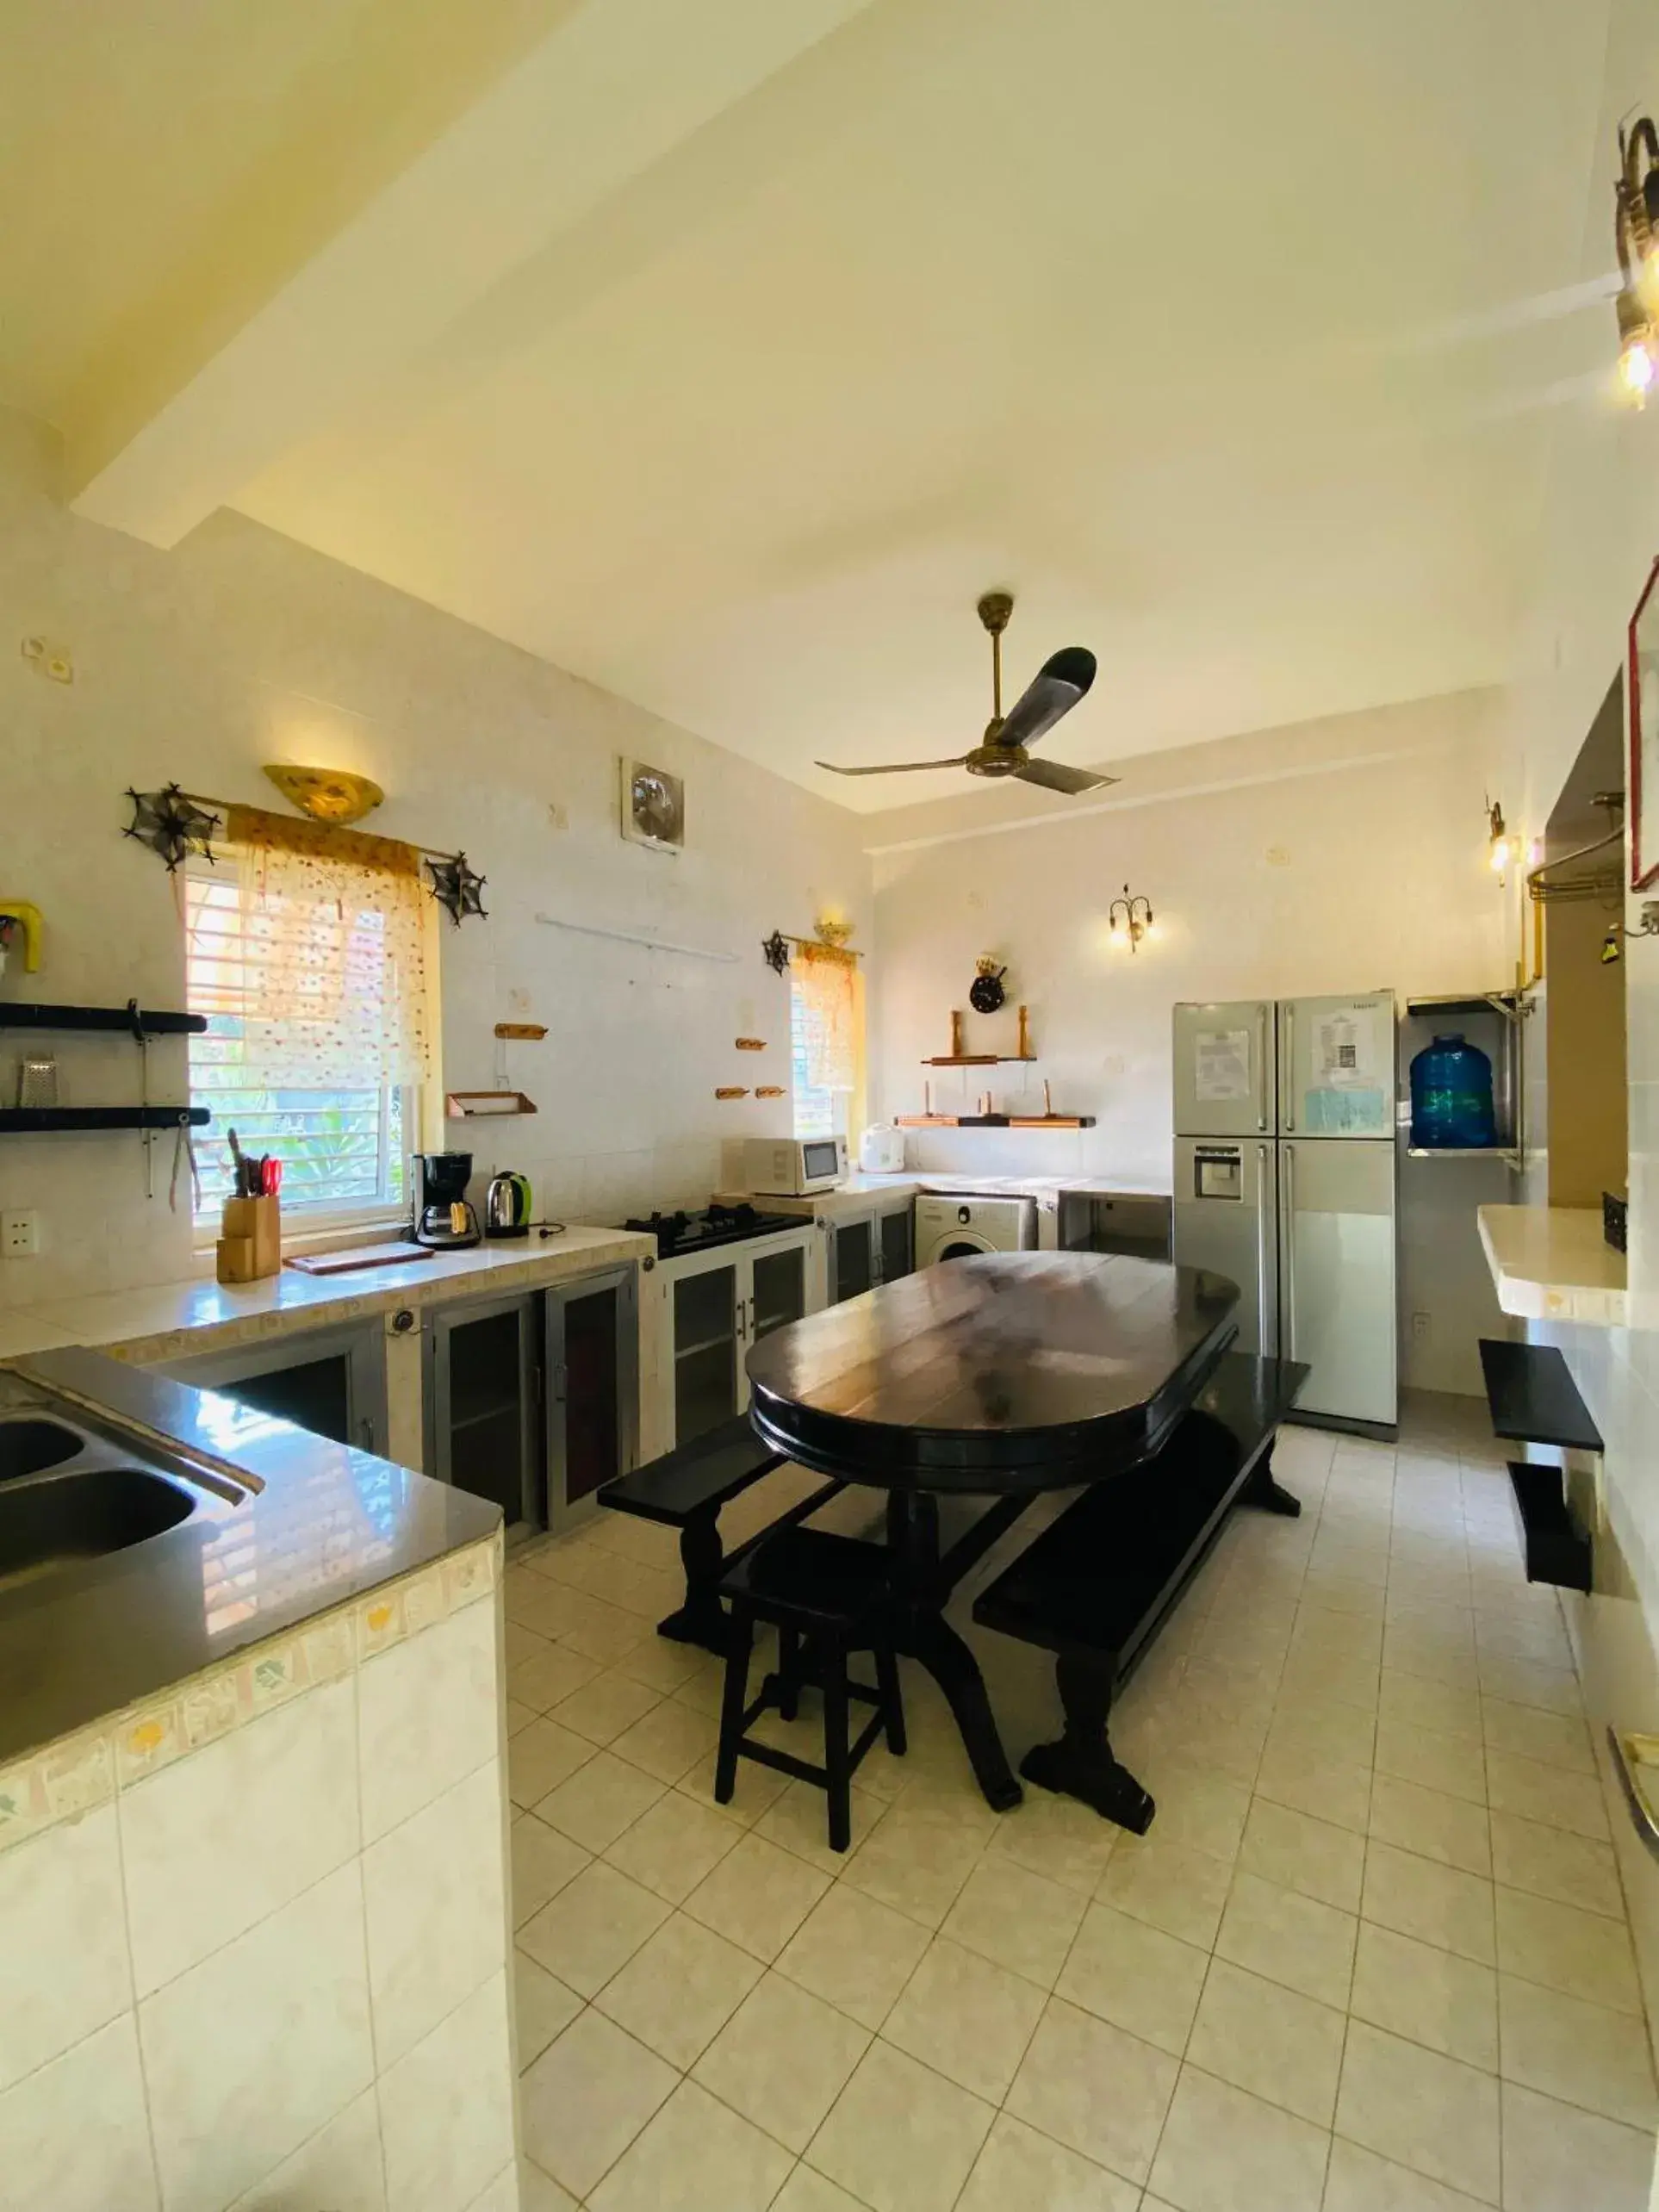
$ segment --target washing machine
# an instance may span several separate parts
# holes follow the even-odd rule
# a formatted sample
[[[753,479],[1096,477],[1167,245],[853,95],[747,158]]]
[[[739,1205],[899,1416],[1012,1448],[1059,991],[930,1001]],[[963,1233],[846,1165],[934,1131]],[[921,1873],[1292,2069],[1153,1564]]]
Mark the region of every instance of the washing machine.
[[[1037,1202],[1030,1196],[966,1196],[921,1195],[915,1201],[916,1262],[917,1268],[970,1254],[1033,1250],[1038,1248]]]

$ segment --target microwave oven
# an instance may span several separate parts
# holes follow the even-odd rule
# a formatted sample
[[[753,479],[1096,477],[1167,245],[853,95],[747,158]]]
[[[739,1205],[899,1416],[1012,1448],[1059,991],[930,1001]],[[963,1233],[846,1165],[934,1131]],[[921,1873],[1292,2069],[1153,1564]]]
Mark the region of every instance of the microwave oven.
[[[749,1191],[755,1195],[805,1196],[834,1189],[848,1174],[848,1153],[844,1137],[745,1140],[745,1182]]]

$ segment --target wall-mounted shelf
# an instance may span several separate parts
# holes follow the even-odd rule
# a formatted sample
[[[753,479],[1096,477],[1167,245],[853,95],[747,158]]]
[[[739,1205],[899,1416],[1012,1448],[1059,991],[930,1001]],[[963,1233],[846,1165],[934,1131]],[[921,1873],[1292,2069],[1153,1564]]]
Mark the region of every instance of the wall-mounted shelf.
[[[1513,1148],[1495,1145],[1469,1147],[1407,1147],[1407,1157],[1419,1159],[1496,1159],[1513,1168],[1521,1165],[1519,1156]]]
[[[1017,1117],[1003,1115],[901,1115],[894,1117],[896,1126],[903,1128],[1005,1128],[1026,1130],[1088,1128],[1096,1126],[1094,1116]]]
[[[1517,992],[1510,991],[1483,993],[1432,995],[1407,997],[1403,1009],[1407,1016],[1433,1018],[1446,1016],[1497,1014],[1507,1018],[1516,1018],[1523,1009]]]
[[[1010,1055],[996,1054],[974,1054],[936,1056],[923,1059],[920,1064],[924,1066],[941,1067],[958,1067],[1035,1063],[1038,1057],[1035,1053]]]
[[[1473,1147],[1431,1147],[1407,1146],[1407,1157],[1414,1159],[1492,1158],[1518,1172],[1524,1168],[1525,1158],[1525,1109],[1524,1022],[1532,1007],[1521,994],[1513,991],[1412,996],[1403,1001],[1403,1014],[1428,1023],[1483,1017],[1500,1022],[1499,1032],[1486,1032],[1486,1042],[1494,1047],[1495,1083],[1494,1104],[1499,1141],[1494,1146]],[[1404,1060],[1407,1036],[1401,1031],[1401,1057]],[[1402,1064],[1400,1074],[1403,1086],[1407,1071]]]
[[[0,1134],[36,1134],[55,1132],[127,1130],[161,1131],[207,1126],[211,1117],[208,1109],[159,1105],[0,1109]]]
[[[208,1028],[206,1016],[176,1011],[139,1009],[135,1000],[121,1008],[0,1002],[0,1029],[41,1032],[89,1032],[120,1034],[129,1037],[202,1034]]]

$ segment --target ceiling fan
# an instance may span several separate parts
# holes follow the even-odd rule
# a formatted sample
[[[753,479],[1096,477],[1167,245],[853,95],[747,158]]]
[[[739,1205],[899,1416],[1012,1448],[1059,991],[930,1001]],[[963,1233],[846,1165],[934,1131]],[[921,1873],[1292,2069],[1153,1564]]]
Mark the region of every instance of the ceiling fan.
[[[843,776],[865,776],[958,766],[981,778],[1010,777],[1070,795],[1079,795],[1115,783],[1120,780],[1056,762],[1032,759],[1028,748],[1043,736],[1086,694],[1095,679],[1096,656],[1081,647],[1065,648],[1050,657],[1004,718],[1002,709],[1001,637],[1013,610],[1012,596],[992,591],[978,600],[978,614],[992,643],[993,715],[978,747],[961,755],[926,761],[848,767],[817,761],[818,767]]]

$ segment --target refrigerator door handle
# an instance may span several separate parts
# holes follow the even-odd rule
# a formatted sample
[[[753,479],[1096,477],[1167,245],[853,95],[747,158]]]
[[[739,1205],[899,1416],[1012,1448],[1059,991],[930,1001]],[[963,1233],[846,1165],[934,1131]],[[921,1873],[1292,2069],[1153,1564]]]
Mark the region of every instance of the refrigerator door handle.
[[[1283,1285],[1282,1308],[1285,1320],[1286,1355],[1293,1361],[1296,1356],[1296,1315],[1295,1248],[1296,1226],[1295,1192],[1295,1146],[1287,1144],[1282,1147],[1281,1181],[1281,1207],[1283,1223],[1281,1238],[1281,1266]]]
[[[1258,1128],[1264,1133],[1268,1129],[1269,1035],[1269,1007],[1264,1003],[1258,1006]]]
[[[1284,1050],[1281,1069],[1285,1078],[1284,1095],[1281,1103],[1282,1126],[1287,1131],[1295,1129],[1295,1106],[1296,1076],[1295,1063],[1295,1002],[1286,1002],[1284,1011]]]
[[[1270,1147],[1264,1143],[1258,1147],[1258,1177],[1257,1198],[1258,1260],[1258,1351],[1264,1358],[1271,1338],[1277,1336],[1269,1325],[1269,1267],[1268,1247],[1269,1226],[1266,1220],[1264,1202]]]

